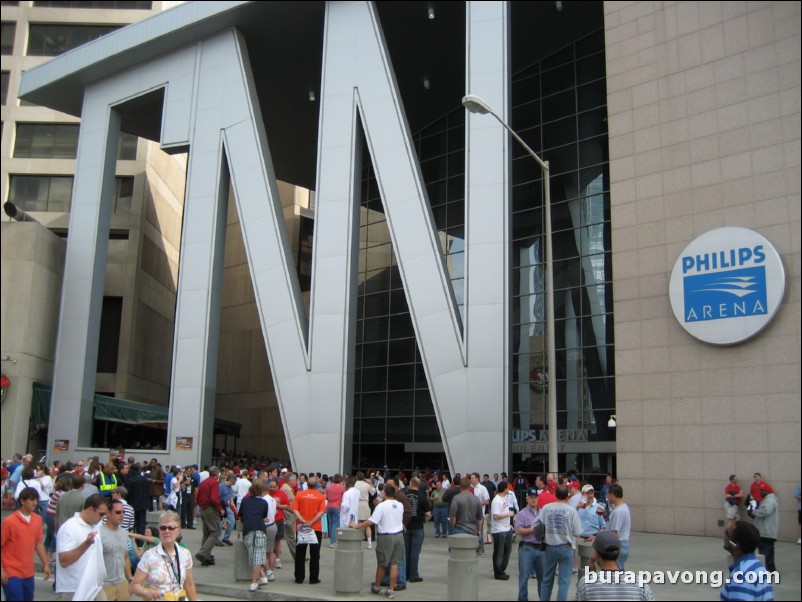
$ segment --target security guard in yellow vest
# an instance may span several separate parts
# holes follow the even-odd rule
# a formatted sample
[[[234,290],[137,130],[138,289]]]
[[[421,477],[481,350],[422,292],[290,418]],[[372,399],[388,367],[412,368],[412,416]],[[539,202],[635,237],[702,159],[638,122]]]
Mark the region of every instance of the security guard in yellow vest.
[[[102,472],[98,475],[97,484],[98,489],[101,494],[111,499],[111,494],[118,486],[118,480],[115,473],[116,469],[112,460],[105,464]]]

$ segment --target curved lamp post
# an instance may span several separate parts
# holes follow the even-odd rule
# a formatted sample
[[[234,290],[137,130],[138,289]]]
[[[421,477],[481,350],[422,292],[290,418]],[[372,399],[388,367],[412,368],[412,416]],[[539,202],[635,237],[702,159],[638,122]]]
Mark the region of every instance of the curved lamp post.
[[[557,446],[558,439],[557,418],[556,382],[556,357],[554,327],[555,326],[552,239],[549,163],[542,160],[506,122],[480,97],[473,95],[466,95],[462,100],[463,105],[470,113],[489,114],[495,118],[539,165],[542,171],[544,180],[545,238],[546,264],[546,340],[548,371],[550,375],[547,382],[548,422],[548,447],[549,451],[548,470],[554,473],[559,472]]]

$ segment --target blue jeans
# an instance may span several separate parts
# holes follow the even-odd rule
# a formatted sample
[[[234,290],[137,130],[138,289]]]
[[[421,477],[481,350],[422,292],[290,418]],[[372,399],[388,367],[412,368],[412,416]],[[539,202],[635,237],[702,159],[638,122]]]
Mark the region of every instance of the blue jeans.
[[[624,566],[627,559],[630,553],[630,544],[629,540],[620,540],[620,551],[619,556],[617,562],[620,570],[624,570]]]
[[[54,524],[55,516],[45,513],[44,518],[44,523],[46,527],[46,535],[44,544],[47,551],[53,553],[56,549],[55,529]]]
[[[528,584],[531,574],[536,575],[538,589],[543,581],[543,568],[545,553],[535,547],[528,545],[520,544],[518,550],[518,566],[519,578],[518,601],[528,602]]]
[[[221,521],[220,532],[217,539],[218,543],[222,541],[230,541],[231,534],[234,527],[234,516],[233,512],[230,507],[231,506],[225,505],[226,515],[224,520],[228,521],[227,522],[227,527],[223,531],[222,524],[222,519]]]
[[[15,577],[10,577],[7,584],[2,587],[5,594],[5,599],[9,601],[22,601],[34,599],[34,577],[27,578]]]
[[[420,577],[419,570],[419,559],[424,537],[424,529],[409,530],[404,533],[406,568],[406,580]]]
[[[558,546],[547,546],[545,556],[545,561],[543,581],[540,587],[540,600],[550,600],[554,582],[555,574],[559,565],[558,601],[566,601],[571,580],[573,565],[573,548],[569,545],[560,545]]]
[[[445,536],[449,533],[450,525],[448,519],[448,506],[444,506],[440,507],[434,507],[433,512],[436,535],[441,535]]]
[[[340,508],[327,508],[326,513],[328,525],[328,531],[330,544],[337,544],[337,529],[339,528],[340,520]]]
[[[493,562],[494,576],[497,577],[506,573],[506,569],[510,558],[512,541],[512,530],[501,533],[496,533],[492,534],[493,546]]]

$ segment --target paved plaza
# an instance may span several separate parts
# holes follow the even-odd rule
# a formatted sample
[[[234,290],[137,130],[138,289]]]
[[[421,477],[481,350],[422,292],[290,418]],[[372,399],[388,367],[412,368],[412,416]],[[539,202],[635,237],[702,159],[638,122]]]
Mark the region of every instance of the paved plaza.
[[[283,557],[284,568],[276,571],[277,579],[253,594],[248,591],[249,581],[234,581],[234,547],[215,547],[216,566],[204,568],[197,564],[194,570],[200,600],[302,600],[351,600],[374,599],[367,588],[375,573],[375,552],[364,548],[363,585],[361,595],[339,595],[333,591],[335,550],[328,547],[328,540],[324,540],[321,555],[321,584],[294,584],[292,558],[286,550]],[[627,570],[698,571],[723,571],[726,579],[726,562],[721,539],[644,533],[632,533],[632,553],[627,564]],[[406,590],[396,594],[396,600],[447,600],[448,553],[446,540],[434,538],[433,523],[426,522],[426,533],[420,563],[423,583],[409,584]],[[515,600],[517,596],[517,556],[515,543],[508,571],[511,576],[509,581],[494,581],[491,563],[492,546],[487,546],[485,555],[478,557],[478,600]],[[802,596],[800,569],[800,547],[792,543],[777,542],[776,547],[777,566],[781,574],[781,584],[773,586],[776,600],[798,601]],[[719,589],[705,584],[679,584],[651,585],[658,600],[719,600]],[[43,582],[37,574],[36,600],[55,600],[50,582]],[[184,541],[194,553],[200,548],[202,533],[200,529],[184,531]],[[537,601],[536,580],[530,580],[530,600]],[[576,579],[573,577],[568,600],[574,600]],[[155,523],[158,515],[151,513],[149,523]]]

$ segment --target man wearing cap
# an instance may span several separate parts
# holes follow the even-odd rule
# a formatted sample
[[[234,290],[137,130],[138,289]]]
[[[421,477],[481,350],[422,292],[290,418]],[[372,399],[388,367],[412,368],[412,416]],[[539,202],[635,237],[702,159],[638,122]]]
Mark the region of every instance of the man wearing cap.
[[[542,543],[535,534],[535,523],[538,513],[538,488],[531,488],[526,493],[526,506],[515,517],[515,532],[520,538],[518,549],[518,601],[528,601],[528,583],[530,576],[534,573],[539,588],[543,580],[543,567],[545,555],[541,548]]]
[[[770,486],[764,482],[760,483],[760,492],[762,499],[755,510],[749,510],[749,514],[754,520],[760,536],[759,551],[764,555],[766,567],[770,572],[776,571],[774,546],[777,536],[779,524],[778,502],[776,496]]]
[[[550,600],[556,571],[559,565],[559,579],[557,600],[567,600],[568,591],[572,574],[573,556],[573,547],[575,543],[575,538],[581,535],[583,527],[576,510],[567,503],[568,491],[567,486],[561,485],[556,488],[555,493],[557,500],[543,507],[537,517],[535,523],[536,527],[541,524],[545,525],[545,533],[546,553],[543,580],[540,589],[540,600]]]
[[[628,584],[624,578],[615,579],[612,574],[618,570],[618,558],[621,551],[621,541],[617,535],[605,530],[598,533],[593,543],[593,547],[595,554],[592,560],[598,565],[599,570],[606,574],[602,575],[591,581],[587,581],[582,575],[577,585],[576,600],[597,600],[648,601],[655,600],[654,595],[648,584],[637,582]]]
[[[746,522],[740,522],[735,523],[725,531],[724,548],[733,558],[733,563],[730,567],[730,576],[720,593],[720,601],[775,600],[772,585],[766,569],[755,556],[755,552],[760,540],[760,534],[755,526]]]
[[[587,538],[593,537],[601,530],[606,528],[606,523],[604,517],[604,508],[594,499],[595,492],[592,485],[587,484],[581,488],[581,498],[577,507],[577,511],[582,522],[583,526],[582,537]]]
[[[579,482],[575,480],[571,480],[566,484],[568,488],[569,493],[569,497],[568,501],[569,505],[575,509],[577,509],[579,503],[581,498],[580,490],[581,486]]]

